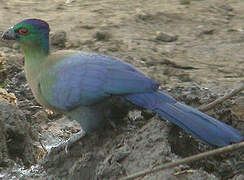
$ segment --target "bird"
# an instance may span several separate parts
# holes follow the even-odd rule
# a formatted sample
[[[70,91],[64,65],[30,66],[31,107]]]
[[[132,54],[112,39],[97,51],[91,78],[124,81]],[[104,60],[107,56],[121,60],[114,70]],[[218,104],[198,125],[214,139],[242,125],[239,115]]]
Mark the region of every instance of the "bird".
[[[9,28],[2,36],[2,40],[14,40],[18,42],[25,56],[24,69],[27,81],[37,102],[46,108],[63,114],[70,119],[78,121],[85,133],[91,133],[103,127],[104,123],[107,121],[106,110],[112,98],[117,97],[138,107],[150,110],[157,114],[163,119],[173,123],[208,145],[216,147],[224,146],[242,141],[243,137],[239,131],[232,127],[198,110],[178,101],[167,94],[159,90],[159,83],[148,77],[142,72],[132,65],[118,58],[104,54],[94,53],[88,53],[79,51],[61,50],[51,53],[49,45],[49,24],[43,20],[33,18],[24,20]],[[77,141],[84,136],[84,132],[73,136],[67,142],[67,146]]]

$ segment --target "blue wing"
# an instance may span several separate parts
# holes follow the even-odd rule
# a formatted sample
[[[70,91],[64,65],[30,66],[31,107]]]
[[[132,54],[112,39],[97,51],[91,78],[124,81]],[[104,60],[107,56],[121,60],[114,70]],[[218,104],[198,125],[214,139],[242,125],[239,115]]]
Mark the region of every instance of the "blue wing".
[[[69,110],[81,105],[93,105],[113,95],[124,95],[133,93],[150,92],[154,91],[158,88],[159,84],[149,78],[132,66],[116,58],[99,54],[93,54],[79,53],[66,58],[54,65],[51,73],[48,78],[56,78],[50,89],[44,89],[49,87],[43,86],[42,92],[48,92],[47,101],[55,108],[63,110]]]

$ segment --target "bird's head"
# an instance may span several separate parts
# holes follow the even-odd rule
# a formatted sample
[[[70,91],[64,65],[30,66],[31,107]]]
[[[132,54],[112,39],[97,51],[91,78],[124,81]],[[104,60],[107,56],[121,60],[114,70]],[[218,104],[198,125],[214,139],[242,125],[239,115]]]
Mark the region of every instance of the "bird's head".
[[[50,31],[48,23],[42,20],[38,19],[27,19],[22,21],[10,28],[2,35],[2,39],[9,40],[15,40],[19,43],[21,48],[25,51],[29,49],[38,48],[42,49],[48,53],[49,49],[49,31]]]

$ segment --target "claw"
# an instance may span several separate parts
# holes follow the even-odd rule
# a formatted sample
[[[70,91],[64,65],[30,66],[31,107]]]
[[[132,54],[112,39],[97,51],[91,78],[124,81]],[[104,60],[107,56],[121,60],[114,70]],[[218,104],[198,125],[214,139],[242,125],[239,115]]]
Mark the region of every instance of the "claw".
[[[65,153],[68,154],[69,152],[70,147],[76,142],[80,140],[81,138],[85,136],[86,132],[85,134],[85,131],[82,130],[77,133],[71,136],[68,140],[64,142],[61,146],[65,146]]]

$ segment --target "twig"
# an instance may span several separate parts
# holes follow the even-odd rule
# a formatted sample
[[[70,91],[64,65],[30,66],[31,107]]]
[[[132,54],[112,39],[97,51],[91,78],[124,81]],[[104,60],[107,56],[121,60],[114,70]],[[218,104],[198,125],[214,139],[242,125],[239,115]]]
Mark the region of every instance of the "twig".
[[[184,164],[196,161],[207,157],[219,154],[230,152],[232,152],[244,147],[244,142],[240,142],[240,143],[235,144],[212,150],[202,153],[185,158],[177,161],[164,164],[152,169],[148,169],[134,174],[128,176],[121,179],[119,180],[132,180],[136,178],[140,177],[156,172],[166,169],[178,166]]]
[[[242,82],[241,86],[240,86],[229,93],[225,95],[224,96],[219,98],[212,102],[206,105],[203,105],[198,108],[201,111],[207,111],[215,106],[220,103],[221,103],[226,100],[233,96],[234,96],[240,92],[244,90],[244,82]]]

